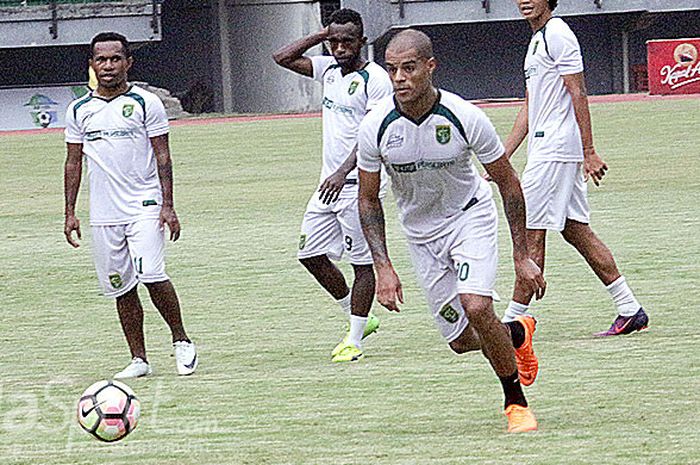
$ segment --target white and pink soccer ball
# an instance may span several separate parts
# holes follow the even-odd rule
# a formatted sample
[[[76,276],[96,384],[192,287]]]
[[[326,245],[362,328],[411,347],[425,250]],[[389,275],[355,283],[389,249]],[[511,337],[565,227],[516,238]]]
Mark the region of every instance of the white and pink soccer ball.
[[[96,382],[85,390],[78,403],[77,410],[78,422],[83,429],[98,439],[107,442],[117,441],[125,437],[136,427],[140,414],[140,402],[130,387],[121,382],[113,380]]]

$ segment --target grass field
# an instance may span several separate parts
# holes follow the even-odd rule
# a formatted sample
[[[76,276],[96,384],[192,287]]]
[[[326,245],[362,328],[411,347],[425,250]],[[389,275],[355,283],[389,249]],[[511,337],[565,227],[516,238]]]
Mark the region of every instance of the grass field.
[[[506,436],[500,385],[480,353],[454,357],[438,335],[410,267],[392,202],[388,202],[389,248],[405,286],[406,302],[400,315],[376,309],[382,320],[381,332],[366,341],[364,361],[350,366],[332,366],[328,355],[345,328],[333,301],[318,287],[295,260],[299,223],[307,200],[318,180],[321,120],[315,118],[175,127],[171,134],[176,180],[176,207],[183,225],[183,238],[168,248],[168,271],[179,292],[189,332],[199,347],[201,362],[196,376],[176,377],[167,328],[150,304],[146,305],[147,345],[155,376],[128,382],[142,400],[143,412],[137,431],[119,444],[100,444],[80,430],[74,418],[74,404],[85,387],[120,370],[130,359],[112,303],[100,295],[92,266],[85,188],[79,198],[84,247],[73,251],[62,235],[62,169],[64,150],[61,134],[0,136],[3,187],[0,191],[0,341],[0,464],[312,464],[316,465],[461,464],[700,464],[700,433],[696,424],[700,399],[700,343],[697,300],[700,290],[700,169],[699,164],[700,104],[697,99],[593,105],[596,146],[611,168],[602,188],[590,190],[594,227],[615,253],[617,261],[651,316],[650,330],[630,337],[596,340],[590,334],[607,326],[616,314],[605,290],[579,258],[559,237],[550,236],[548,252],[548,296],[534,308],[539,321],[536,343],[541,369],[537,383],[525,390],[540,422],[540,433]],[[513,276],[508,236],[502,220],[498,291],[506,298],[511,292]],[[516,108],[487,109],[502,136],[510,129]]]

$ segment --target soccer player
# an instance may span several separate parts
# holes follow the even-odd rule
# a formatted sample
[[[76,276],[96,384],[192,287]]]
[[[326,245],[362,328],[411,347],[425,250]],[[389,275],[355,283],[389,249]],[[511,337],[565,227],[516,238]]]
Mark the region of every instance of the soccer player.
[[[542,270],[545,263],[545,242],[547,230],[558,231],[583,257],[608,290],[619,313],[609,329],[595,335],[612,336],[631,333],[647,328],[648,317],[618,269],[611,252],[591,229],[586,180],[591,178],[597,187],[608,168],[594,148],[590,117],[580,47],[574,34],[563,20],[552,16],[558,0],[517,0],[518,7],[534,32],[525,59],[526,98],[505,145],[509,158],[528,135],[528,162],[522,177],[522,186],[527,208],[527,240],[531,256]],[[527,312],[533,295],[531,291],[516,284],[513,296],[503,319],[509,321]]]
[[[349,316],[350,328],[345,337],[331,352],[332,362],[354,362],[363,356],[361,340],[376,331],[380,322],[370,311],[374,294],[375,280],[370,252],[362,232],[357,207],[356,137],[360,122],[379,100],[392,92],[390,80],[385,70],[375,63],[366,61],[360,52],[367,40],[364,36],[362,18],[356,11],[341,8],[332,14],[329,26],[321,31],[303,38],[276,51],[273,58],[279,65],[323,84],[323,162],[319,187],[308,203],[301,227],[298,257],[302,264],[337,302],[343,312]],[[342,273],[330,259],[339,260],[346,252],[354,270],[354,280],[351,292]],[[333,56],[304,56],[305,51],[327,40]]]
[[[83,153],[87,159],[90,188],[90,222],[92,229],[94,260],[99,281],[105,296],[115,298],[120,321],[132,355],[132,361],[125,369],[115,374],[115,378],[141,377],[153,373],[146,355],[143,328],[143,310],[137,291],[137,283],[144,283],[151,299],[171,330],[178,375],[188,375],[194,372],[198,363],[195,346],[188,337],[183,326],[177,293],[165,272],[164,251],[164,224],[168,225],[171,241],[180,237],[180,225],[173,205],[173,178],[168,138],[169,126],[163,105],[156,95],[127,83],[127,74],[133,63],[126,38],[118,33],[106,32],[97,35],[92,39],[90,64],[98,80],[97,88],[86,96],[71,103],[67,110],[65,135],[67,154],[64,172],[65,198],[65,236],[71,246],[78,247],[81,231],[75,209],[81,178]]]
[[[537,430],[537,422],[526,400],[520,384],[531,384],[537,373],[537,360],[532,349],[533,318],[527,316],[506,324],[501,323],[494,313],[492,299],[497,267],[497,212],[488,183],[478,175],[471,158],[476,157],[498,185],[511,231],[515,268],[518,284],[541,297],[547,287],[538,266],[529,258],[525,236],[525,206],[519,182],[492,124],[482,111],[456,95],[433,87],[432,75],[437,66],[429,36],[410,28],[393,37],[385,51],[386,65],[395,90],[394,98],[386,98],[362,122],[358,139],[359,193],[359,211],[363,229],[371,250],[377,275],[377,301],[390,310],[399,311],[398,303],[403,303],[402,286],[389,257],[386,244],[383,208],[379,199],[381,166],[388,172],[400,214],[400,221],[407,237],[411,259],[438,327],[454,353],[481,349],[502,383],[509,433]],[[513,348],[518,346],[518,364]]]

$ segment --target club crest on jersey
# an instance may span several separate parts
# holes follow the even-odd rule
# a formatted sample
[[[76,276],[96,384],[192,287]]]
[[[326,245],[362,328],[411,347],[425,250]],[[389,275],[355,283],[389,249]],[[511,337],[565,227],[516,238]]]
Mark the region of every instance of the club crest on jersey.
[[[352,81],[348,89],[348,93],[349,95],[353,95],[357,89],[359,85],[359,81]]]
[[[109,279],[110,283],[114,289],[119,289],[123,286],[123,282],[121,276],[117,273],[109,275]]]
[[[435,131],[435,135],[437,142],[443,145],[448,143],[451,139],[451,125],[437,125]]]
[[[133,114],[134,110],[134,105],[132,104],[125,104],[122,109],[122,112],[123,116],[128,118],[129,117]]]

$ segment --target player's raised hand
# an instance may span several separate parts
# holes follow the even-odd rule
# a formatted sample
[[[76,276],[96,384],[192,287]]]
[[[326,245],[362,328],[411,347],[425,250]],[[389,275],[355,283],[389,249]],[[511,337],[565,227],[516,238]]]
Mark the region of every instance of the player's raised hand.
[[[324,182],[320,185],[319,190],[320,194],[319,195],[320,200],[325,204],[329,204],[337,200],[342,190],[346,180],[346,176],[337,171],[336,172],[324,180]]]
[[[584,178],[587,182],[590,176],[596,186],[599,186],[602,179],[608,170],[608,166],[596,152],[594,147],[591,147],[584,149]]]
[[[546,289],[546,282],[540,269],[536,263],[530,258],[519,260],[515,260],[515,266],[516,278],[518,282],[522,287],[528,289],[538,301],[544,296]]]
[[[170,231],[170,240],[177,241],[180,236],[181,227],[177,216],[173,207],[163,206],[161,209],[159,220],[161,225],[167,224]]]
[[[73,247],[77,248],[81,245],[74,239],[72,234],[74,230],[79,241],[81,238],[80,222],[78,218],[73,215],[68,215],[65,217],[64,230],[64,234],[68,243]]]
[[[376,291],[377,301],[388,310],[398,312],[400,311],[398,304],[404,302],[403,297],[402,285],[397,274],[391,265],[385,267],[377,268]]]

